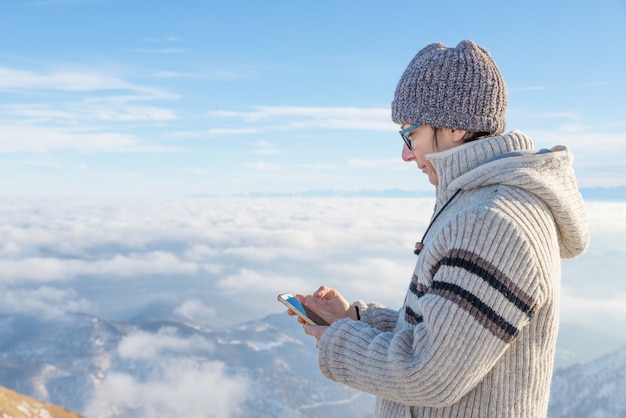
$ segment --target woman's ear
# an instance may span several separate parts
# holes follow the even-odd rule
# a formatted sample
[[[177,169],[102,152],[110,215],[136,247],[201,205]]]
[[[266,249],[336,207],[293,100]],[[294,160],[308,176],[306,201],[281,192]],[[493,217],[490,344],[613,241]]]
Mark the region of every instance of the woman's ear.
[[[455,129],[450,129],[450,133],[452,141],[457,144],[459,144],[464,143],[467,138],[468,134],[468,131]]]

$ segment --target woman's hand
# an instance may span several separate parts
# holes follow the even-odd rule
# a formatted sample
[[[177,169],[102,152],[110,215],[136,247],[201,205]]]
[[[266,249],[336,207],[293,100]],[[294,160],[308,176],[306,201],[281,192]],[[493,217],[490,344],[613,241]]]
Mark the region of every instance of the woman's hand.
[[[322,337],[328,328],[327,326],[313,326],[305,323],[303,327],[306,334],[310,335],[316,338],[316,347],[319,348],[319,343]]]
[[[295,295],[300,301],[315,312],[330,324],[338,320],[350,317],[350,311],[351,307],[347,300],[336,290],[322,285],[316,292],[311,295]],[[319,342],[322,337],[328,328],[328,326],[313,326],[308,324],[298,316],[297,321],[303,325],[305,333],[316,338],[317,342],[315,346],[319,346]],[[287,310],[289,315],[297,315],[290,310]]]
[[[330,324],[338,320],[350,317],[349,316],[350,310],[350,303],[336,290],[322,285],[316,292],[311,295],[296,295],[297,298],[308,307],[314,311]]]

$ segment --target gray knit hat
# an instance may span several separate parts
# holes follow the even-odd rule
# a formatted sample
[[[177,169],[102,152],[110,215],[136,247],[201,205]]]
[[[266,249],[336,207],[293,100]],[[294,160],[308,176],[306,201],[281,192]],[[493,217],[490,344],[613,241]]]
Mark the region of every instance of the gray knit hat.
[[[425,124],[437,127],[466,130],[472,132],[487,132],[497,135],[505,130],[505,115],[508,99],[506,86],[503,78],[495,63],[487,50],[470,41],[462,41],[454,48],[449,48],[439,43],[433,43],[418,52],[409,64],[398,83],[392,105],[392,120],[398,124]]]

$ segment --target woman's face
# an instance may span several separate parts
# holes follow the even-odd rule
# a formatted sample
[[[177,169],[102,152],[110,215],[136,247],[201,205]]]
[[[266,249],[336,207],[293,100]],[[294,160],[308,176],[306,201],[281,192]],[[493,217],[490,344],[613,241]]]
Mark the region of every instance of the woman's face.
[[[409,132],[409,136],[411,140],[412,149],[410,150],[406,144],[403,146],[402,159],[407,162],[414,161],[422,172],[427,175],[431,184],[436,186],[438,183],[438,176],[433,166],[425,157],[426,154],[443,151],[463,143],[463,138],[466,131],[453,130],[445,128],[438,129],[437,136],[437,140],[435,143],[435,132],[434,128],[428,125],[423,125]],[[402,130],[411,125],[402,125]]]

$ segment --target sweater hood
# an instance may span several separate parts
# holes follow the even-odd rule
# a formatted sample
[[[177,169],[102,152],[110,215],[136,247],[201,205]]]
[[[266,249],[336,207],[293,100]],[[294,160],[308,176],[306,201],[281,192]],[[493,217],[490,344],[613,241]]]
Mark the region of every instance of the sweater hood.
[[[520,188],[540,199],[549,209],[556,223],[561,257],[572,258],[583,253],[588,246],[589,238],[584,202],[578,189],[573,168],[573,155],[567,147],[558,145],[548,150],[534,150],[531,139],[517,130],[504,135],[471,142],[440,153],[434,153],[427,156],[437,171],[439,179],[439,185],[437,189],[438,206],[460,189],[466,191],[477,188],[495,185],[503,185]]]

